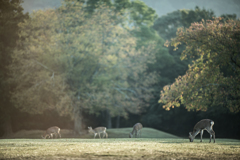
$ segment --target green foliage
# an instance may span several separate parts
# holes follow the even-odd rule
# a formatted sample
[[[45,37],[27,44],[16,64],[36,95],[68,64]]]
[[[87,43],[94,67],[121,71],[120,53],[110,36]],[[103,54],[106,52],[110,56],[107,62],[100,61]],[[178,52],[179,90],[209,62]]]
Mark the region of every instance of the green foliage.
[[[145,63],[154,57],[147,57],[149,56],[142,51],[147,51],[146,49],[141,51],[136,51],[136,41],[134,37],[117,23],[118,20],[111,18],[115,16],[119,19],[124,19],[124,17],[113,12],[110,12],[115,8],[103,7],[102,6],[97,8],[90,18],[85,21],[82,26],[68,26],[68,21],[75,19],[75,15],[79,16],[77,11],[72,10],[69,6],[65,12],[61,10],[63,18],[60,19],[64,24],[60,30],[68,30],[68,33],[62,35],[61,47],[63,52],[72,55],[69,57],[75,57],[69,61],[75,61],[78,62],[68,67],[72,69],[68,71],[68,82],[71,82],[71,88],[75,93],[78,102],[81,108],[87,109],[91,113],[97,113],[103,110],[109,110],[111,116],[121,115],[122,116],[127,117],[127,111],[130,112],[138,113],[144,105],[143,101],[139,98],[144,96],[143,100],[150,96],[150,90],[146,92],[139,88],[140,84],[144,88],[148,85],[150,78],[138,77],[146,71]],[[64,45],[64,41],[69,41],[68,45]],[[64,7],[60,9],[65,9]]]
[[[28,112],[34,114],[41,113],[45,110],[50,109],[55,109],[62,115],[67,114],[70,107],[70,97],[68,91],[68,85],[64,81],[64,73],[61,71],[64,66],[59,62],[61,62],[59,57],[60,51],[54,37],[55,30],[54,25],[56,24],[57,16],[53,10],[46,11],[42,11],[34,12],[29,19],[19,24],[21,31],[18,35],[22,38],[18,42],[17,49],[16,47],[12,56],[13,63],[9,66],[11,73],[11,78],[10,80],[14,87],[12,91],[12,101],[16,107],[23,111]]]
[[[183,24],[181,22],[181,11],[177,10],[177,11],[172,12],[158,18],[154,23],[153,27],[164,40],[170,39],[176,36],[177,27],[178,28],[183,26]]]
[[[228,108],[232,112],[239,112],[239,82],[238,84],[240,67],[239,62],[239,48],[238,50],[239,42],[239,21],[231,20],[225,23],[221,23],[221,18],[217,18],[212,21],[210,20],[206,22],[194,23],[186,30],[179,30],[176,38],[170,43],[176,47],[181,43],[186,44],[186,48],[182,53],[181,59],[186,59],[187,57],[196,58],[193,62],[184,76],[179,76],[172,85],[165,86],[161,92],[161,97],[159,102],[167,104],[164,107],[168,110],[172,107],[181,105],[180,103],[184,104],[188,110],[206,110],[210,106],[220,106],[222,105]],[[223,68],[228,70],[232,74],[224,75]]]
[[[201,9],[200,8],[196,6],[195,10],[186,10],[186,9],[174,11],[158,18],[154,23],[154,24],[153,28],[158,32],[160,36],[166,40],[171,40],[171,38],[175,38],[176,36],[177,29],[183,27],[188,27],[194,22],[199,22],[203,20],[201,19],[207,20],[211,19],[216,16],[214,15],[213,11],[209,10]]]
[[[211,19],[214,15],[215,14],[211,11],[207,11],[203,8],[202,10],[197,7],[196,6],[195,10],[178,10],[167,14],[167,15],[160,17],[154,22],[154,26],[153,27],[164,40],[171,40],[171,39],[176,37],[176,33],[179,28],[183,27],[187,27],[192,23],[201,21],[202,19],[206,20]],[[180,59],[181,53],[185,48],[185,44],[180,44],[182,45],[178,45],[178,50],[174,50],[174,48],[173,47],[169,47],[168,51],[169,53],[168,57],[170,58],[171,56],[171,63],[165,63],[166,67],[160,69],[165,82],[164,84],[162,83],[161,87],[165,86],[164,85],[172,83],[177,76],[182,75],[184,74],[187,69],[187,65],[191,63],[191,59],[182,61]]]
[[[131,17],[133,20],[134,25],[138,25],[136,26],[142,25],[151,26],[157,17],[156,11],[149,7],[143,2],[139,0],[134,0],[136,1],[132,1],[131,16]]]
[[[203,7],[202,11],[197,5],[195,8],[195,10],[181,10],[181,23],[182,23],[184,27],[188,28],[191,24],[191,23],[195,22],[199,22],[203,20],[212,20],[215,16],[213,11],[211,10],[205,10]]]
[[[91,14],[94,13],[94,9],[95,10],[100,6],[104,4],[105,5],[110,6],[112,5],[111,0],[88,0],[84,3],[86,3],[86,6],[84,7],[87,12]]]
[[[19,29],[18,23],[19,23],[25,20],[24,19],[28,18],[28,14],[23,14],[23,9],[21,5],[22,1],[20,0],[13,0],[15,1],[7,0],[4,0],[0,1],[0,55],[0,89],[1,87],[0,94],[0,99],[1,103],[0,108],[0,117],[1,122],[7,117],[11,116],[11,111],[13,107],[13,106],[10,101],[10,96],[9,92],[11,91],[12,87],[8,80],[9,76],[9,70],[8,66],[11,62],[12,60],[11,56],[14,48],[19,37],[18,35]]]
[[[95,10],[90,17],[84,8],[86,4],[76,1],[64,1],[61,7],[56,10],[50,10],[34,12],[29,20],[20,25],[21,29],[20,36],[24,37],[24,41],[19,41],[19,48],[16,49],[13,58],[15,63],[11,64],[12,80],[15,85],[13,96],[13,100],[17,107],[24,111],[31,113],[41,113],[45,110],[50,109],[55,109],[62,115],[69,114],[74,118],[80,109],[92,113],[97,114],[101,111],[109,110],[111,117],[118,115],[125,117],[130,113],[140,113],[147,104],[152,95],[149,86],[156,81],[155,74],[146,74],[147,64],[154,62],[154,52],[152,52],[152,45],[136,50],[136,38],[126,29],[119,25],[118,21],[125,18],[124,15],[114,12],[115,8],[103,5],[99,6]],[[116,20],[112,17],[118,17]]]
[[[164,55],[162,51],[155,57],[159,57],[156,64],[152,64],[150,68],[156,69],[160,76],[159,77],[157,85],[154,87],[160,89],[154,93],[156,94],[145,115],[141,117],[141,121],[143,121],[149,126],[173,133],[177,133],[182,136],[186,135],[186,130],[191,130],[194,125],[196,121],[200,120],[203,118],[211,118],[216,121],[222,117],[220,116],[232,117],[228,119],[234,124],[238,115],[230,116],[231,114],[225,111],[224,107],[213,106],[206,112],[189,112],[186,110],[184,104],[169,111],[162,108],[164,104],[160,103],[156,103],[159,99],[159,90],[163,90],[163,86],[172,84],[178,76],[184,75],[188,68],[188,65],[192,63],[193,58],[189,57],[188,59],[181,60],[180,57],[182,52],[185,48],[186,44],[182,43],[176,47],[179,49],[174,50],[174,46],[170,46],[167,48],[163,48],[164,50],[168,50]],[[159,34],[165,40],[170,40],[176,37],[176,33],[179,28],[186,27],[190,24],[198,21],[210,19],[214,16],[214,13],[196,7],[195,10],[180,10],[169,13],[167,15],[159,17],[155,22],[153,27]],[[217,122],[224,125],[224,128],[230,128],[229,124],[227,124],[222,121]],[[217,129],[221,131],[223,137],[230,136],[219,128]],[[229,73],[231,72],[224,71],[224,74]],[[226,19],[224,17],[221,21]],[[186,124],[183,126],[180,124]],[[195,17],[196,19],[192,18]]]

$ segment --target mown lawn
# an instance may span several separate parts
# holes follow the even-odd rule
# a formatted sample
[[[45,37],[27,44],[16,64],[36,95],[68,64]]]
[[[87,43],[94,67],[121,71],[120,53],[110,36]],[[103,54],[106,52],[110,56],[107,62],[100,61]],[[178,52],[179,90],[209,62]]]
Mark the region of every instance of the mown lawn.
[[[141,138],[178,138],[177,136],[161,131],[151,128],[145,127],[142,130]],[[29,139],[29,138],[33,139],[37,139],[41,138],[41,135],[46,131],[40,130],[22,130],[20,131],[19,131],[12,136],[12,138],[24,138]],[[107,131],[109,138],[127,138],[129,137],[129,133],[132,131],[132,128],[119,128],[117,129],[107,129]],[[84,132],[80,135],[74,135],[72,130],[61,129],[61,132],[62,138],[89,138],[93,138],[93,135],[90,135],[87,130],[83,131]]]
[[[208,143],[209,139],[205,139],[201,144],[197,138],[193,143],[190,143],[188,139],[172,138],[140,138],[136,139],[122,138],[96,139],[82,139],[71,138],[67,139],[4,139],[0,140],[0,159],[67,159],[71,160],[76,159],[240,159],[240,141],[231,139],[216,139],[216,143]]]

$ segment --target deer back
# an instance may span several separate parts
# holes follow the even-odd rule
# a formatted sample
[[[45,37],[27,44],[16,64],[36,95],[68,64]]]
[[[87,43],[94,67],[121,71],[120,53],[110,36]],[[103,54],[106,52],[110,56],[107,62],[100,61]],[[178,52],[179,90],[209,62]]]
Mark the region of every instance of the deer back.
[[[60,132],[60,128],[56,126],[52,127],[51,127],[46,130],[46,134],[55,133],[59,133]]]
[[[211,127],[214,123],[215,122],[209,119],[204,119],[200,121],[194,126],[194,130],[203,129],[208,128],[206,127]]]
[[[98,133],[105,132],[106,131],[106,127],[98,127],[93,130]]]
[[[134,125],[133,128],[134,130],[138,130],[137,131],[142,129],[143,127],[141,123],[138,123]]]

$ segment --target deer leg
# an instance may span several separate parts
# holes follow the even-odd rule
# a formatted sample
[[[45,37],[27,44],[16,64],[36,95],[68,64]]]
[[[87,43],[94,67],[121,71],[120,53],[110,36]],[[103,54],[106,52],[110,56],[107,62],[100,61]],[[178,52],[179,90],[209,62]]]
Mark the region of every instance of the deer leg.
[[[215,133],[212,129],[211,132],[211,136],[213,136],[214,142],[215,144]]]
[[[140,139],[140,130],[139,131],[138,129],[137,134]]]
[[[212,135],[210,130],[207,130],[210,135],[210,138],[209,143],[211,143]]]
[[[53,135],[51,133],[50,135],[51,139],[53,139]]]
[[[59,138],[61,138],[61,134],[59,132],[58,134]]]
[[[202,130],[200,131],[201,141],[199,142],[202,142],[202,138],[204,130]]]
[[[104,137],[107,138],[106,136],[106,132],[103,132],[103,139]]]
[[[215,144],[215,133],[213,134],[214,142]]]
[[[98,133],[100,140],[101,138],[100,133]]]
[[[210,139],[209,143],[210,143],[212,138],[212,134],[210,132]]]
[[[214,144],[215,142],[215,133],[211,128],[207,128],[207,130],[210,135],[210,139],[209,144],[211,141],[213,135],[214,138]]]
[[[95,138],[97,134],[98,133],[94,133],[94,140]]]

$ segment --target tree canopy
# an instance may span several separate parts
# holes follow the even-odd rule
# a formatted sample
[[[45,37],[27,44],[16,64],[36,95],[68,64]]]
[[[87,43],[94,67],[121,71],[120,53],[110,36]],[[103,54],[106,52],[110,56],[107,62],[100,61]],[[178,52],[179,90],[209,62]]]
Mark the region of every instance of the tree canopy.
[[[177,33],[177,37],[172,40],[171,43],[176,49],[179,44],[186,44],[186,49],[182,52],[181,59],[192,58],[196,58],[190,66],[185,75],[178,77],[172,85],[166,85],[161,93],[159,102],[165,104],[164,108],[168,109],[180,106],[180,104],[184,104],[188,110],[205,110],[209,107],[217,105],[227,107],[231,112],[239,112],[239,99],[240,101],[239,82],[240,61],[239,52],[239,30],[240,24],[238,20],[229,20],[223,23],[221,18],[216,18],[213,20],[204,21],[197,23],[192,23],[190,27],[186,29],[179,29]]]
[[[98,114],[106,110],[110,117],[119,116],[128,118],[128,113],[139,113],[143,111],[152,95],[150,85],[156,81],[156,77],[154,73],[147,73],[147,64],[153,63],[155,54],[154,50],[155,44],[151,43],[146,47],[137,48],[137,39],[131,33],[131,29],[124,27],[119,23],[126,15],[114,12],[115,8],[104,5],[99,5],[89,17],[84,8],[85,4],[79,1],[64,1],[61,7],[56,10],[37,11],[32,14],[30,19],[20,24],[21,29],[20,36],[24,38],[18,41],[19,44],[14,53],[13,58],[14,63],[10,64],[11,72],[11,80],[14,85],[14,90],[12,93],[12,100],[20,110],[32,113],[41,113],[46,110],[51,109],[57,110],[60,115],[71,115],[75,120],[83,117],[81,113],[83,110],[90,113]],[[81,127],[80,122],[76,126]]]

